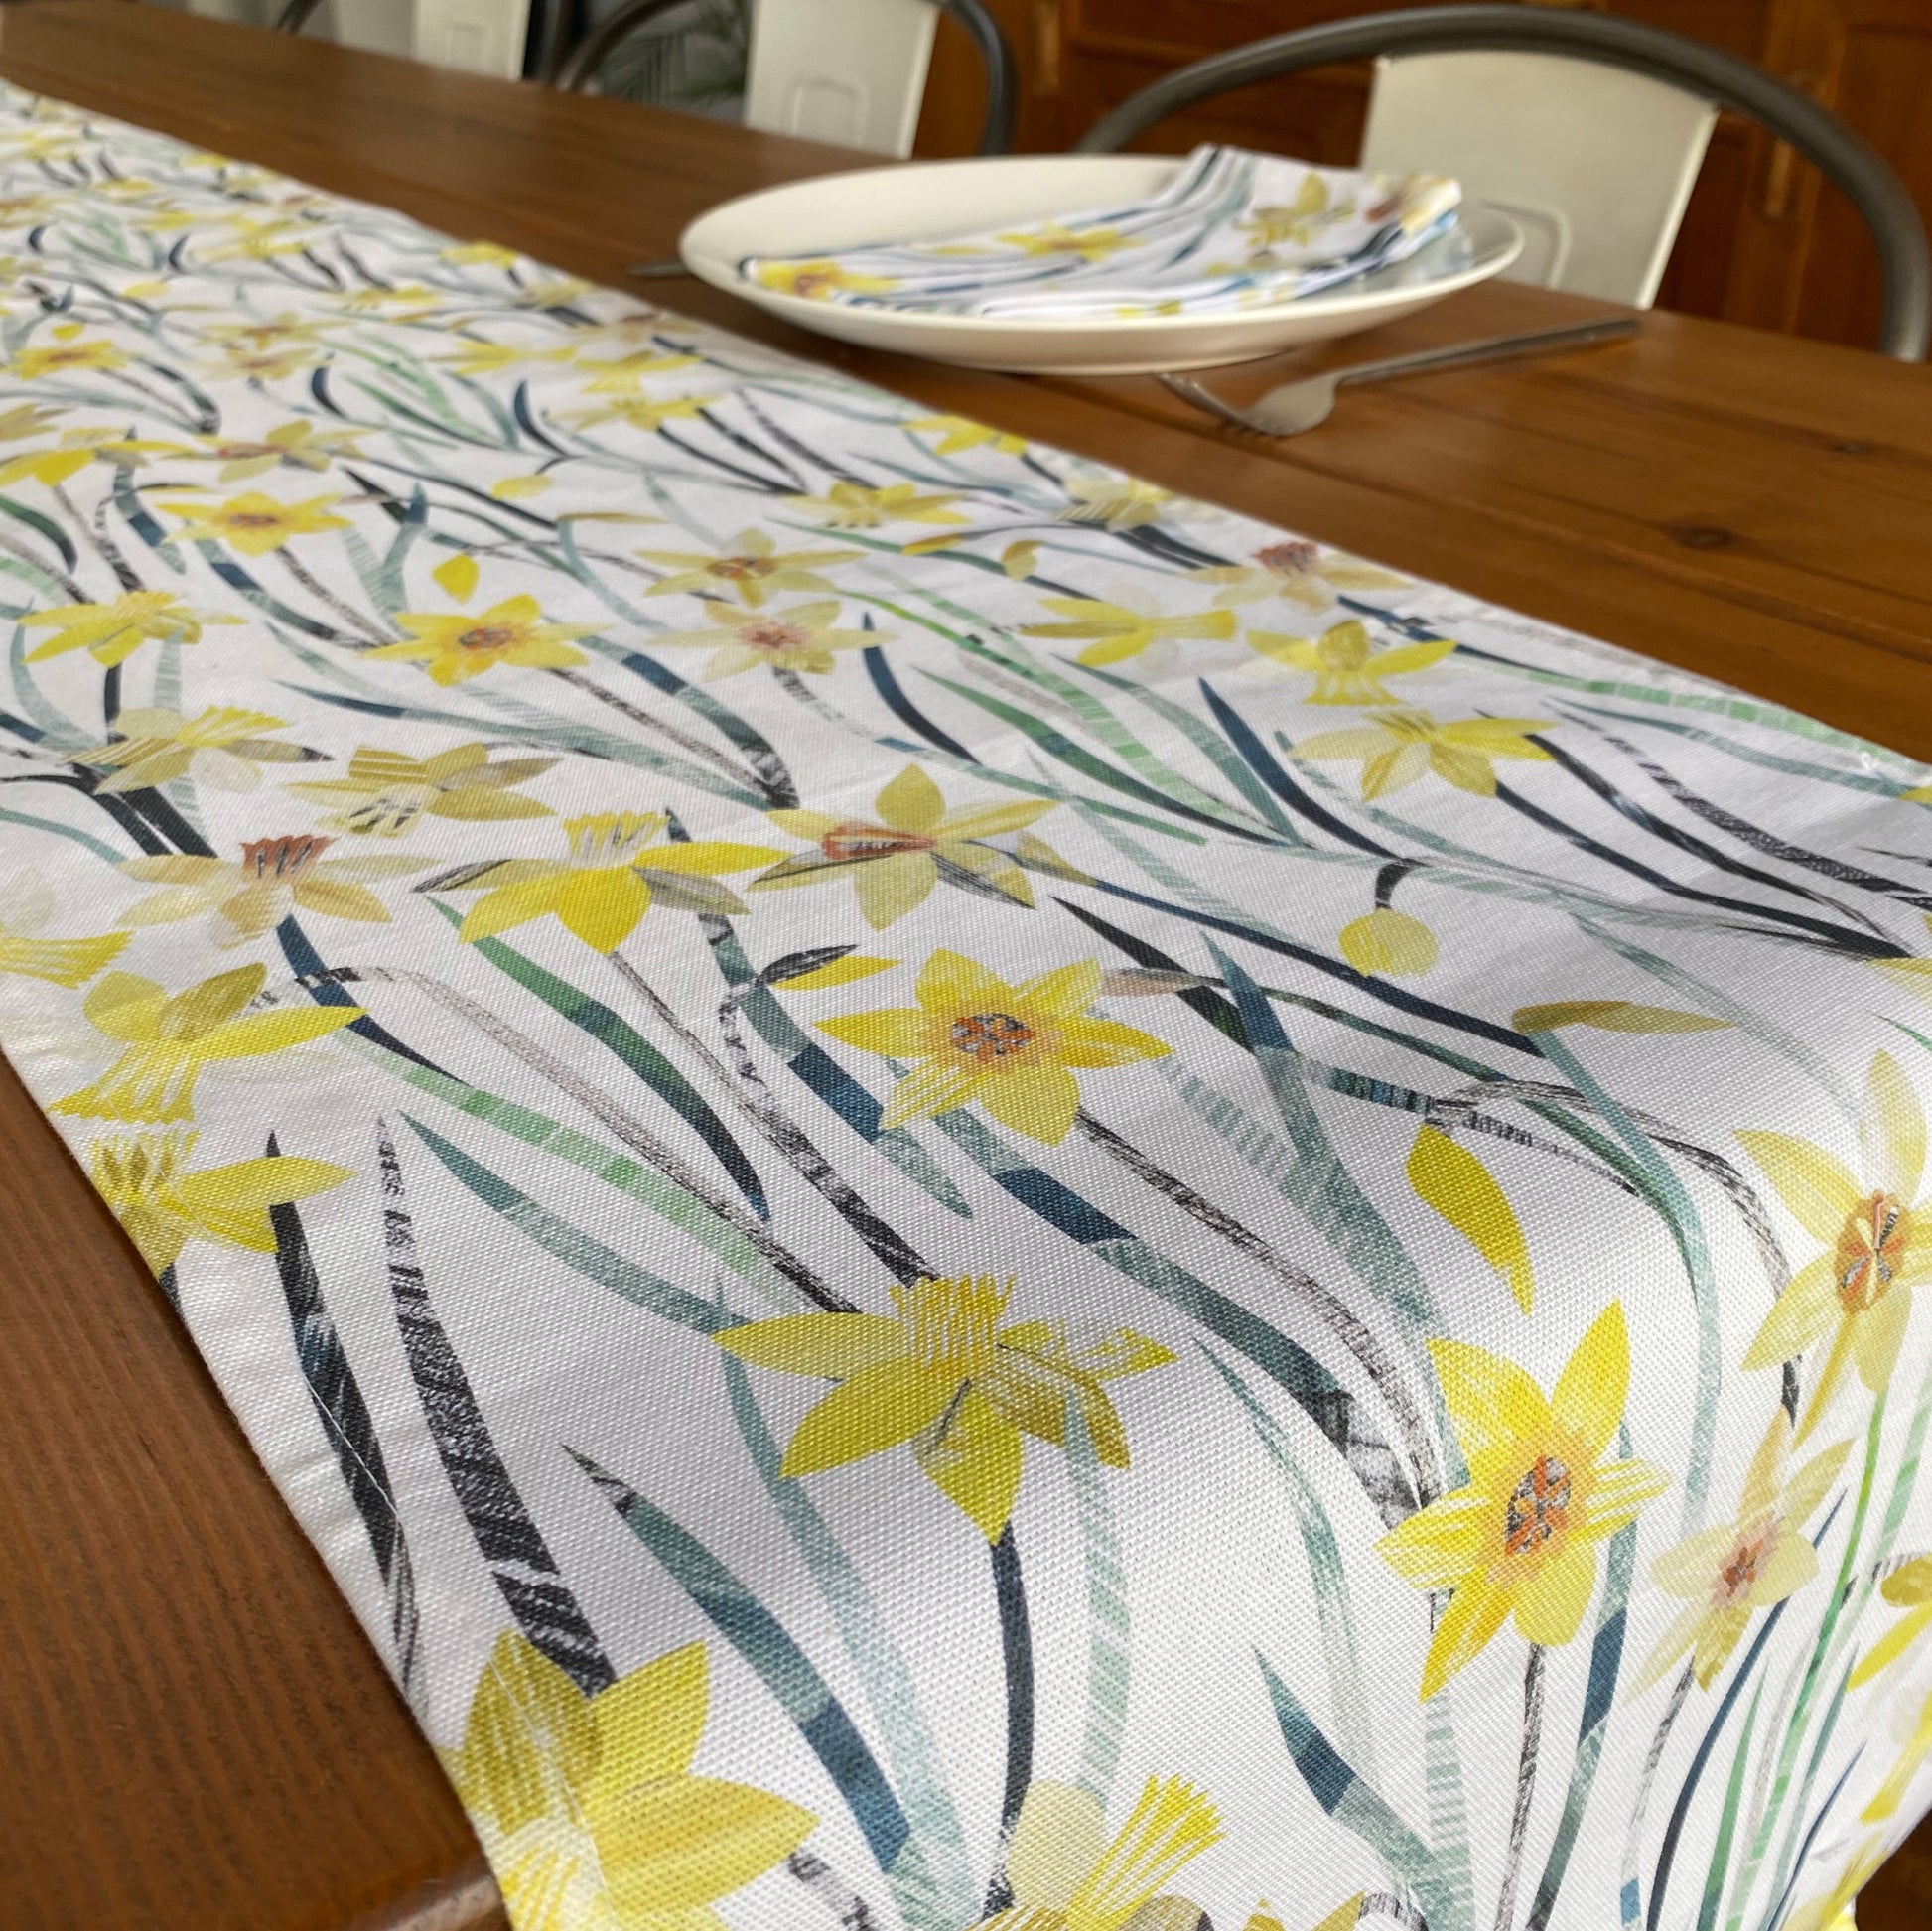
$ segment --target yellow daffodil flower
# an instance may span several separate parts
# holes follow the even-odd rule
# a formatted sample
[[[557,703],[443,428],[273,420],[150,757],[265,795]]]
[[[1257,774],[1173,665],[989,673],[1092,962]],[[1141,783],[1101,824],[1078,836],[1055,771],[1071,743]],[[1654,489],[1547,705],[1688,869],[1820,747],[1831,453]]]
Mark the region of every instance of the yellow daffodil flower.
[[[1418,976],[1430,972],[1438,962],[1439,950],[1434,932],[1422,921],[1384,905],[1346,924],[1338,935],[1338,947],[1345,961],[1359,973],[1391,977]]]
[[[760,609],[768,592],[833,592],[835,587],[816,572],[859,560],[862,553],[848,548],[777,553],[770,537],[758,529],[747,529],[733,539],[731,549],[718,553],[639,550],[637,556],[673,572],[650,587],[649,596],[684,594],[715,596],[736,594],[749,608]]]
[[[1074,231],[1057,222],[1046,222],[1033,228],[997,234],[995,239],[1029,256],[1074,255],[1089,263],[1100,263],[1123,250],[1143,245],[1140,241],[1109,227],[1095,227]]]
[[[389,658],[423,662],[431,679],[443,687],[461,683],[501,665],[548,669],[577,667],[588,661],[571,640],[595,632],[596,625],[545,622],[536,598],[520,593],[476,615],[416,612],[399,612],[395,621],[409,638],[364,652],[366,660]]]
[[[334,318],[304,319],[291,312],[284,312],[274,317],[232,323],[204,325],[201,334],[215,343],[256,349],[265,349],[302,345],[312,345],[324,340],[329,329],[338,326]]]
[[[1101,968],[1094,960],[1065,965],[1013,986],[960,953],[940,948],[931,954],[916,981],[917,1006],[864,1012],[821,1021],[819,1030],[858,1049],[917,1063],[899,1080],[882,1120],[889,1128],[978,1102],[997,1121],[1045,1144],[1058,1145],[1072,1128],[1081,1102],[1073,1069],[1113,1068],[1168,1055],[1172,1047],[1149,1034],[1086,1013],[1101,988]]]
[[[654,400],[635,395],[620,394],[590,408],[566,413],[563,419],[576,428],[591,428],[618,421],[646,434],[655,434],[669,423],[692,418],[719,399],[715,394]]]
[[[570,850],[567,859],[514,859],[465,870],[453,880],[430,882],[428,890],[485,890],[462,922],[459,938],[470,943],[553,913],[569,931],[601,953],[621,946],[656,901],[675,908],[715,913],[743,913],[745,904],[717,878],[766,865],[779,856],[772,848],[718,841],[660,843],[669,821],[664,813],[608,813],[576,817],[562,824]]]
[[[236,216],[228,221],[228,237],[206,250],[206,259],[211,263],[228,260],[268,260],[279,256],[303,252],[319,238],[314,224],[279,215],[262,217]]]
[[[773,291],[809,300],[828,301],[838,294],[875,294],[888,292],[899,285],[895,278],[870,275],[846,269],[834,260],[820,259],[801,262],[770,261],[760,264],[756,272],[759,282]]]
[[[58,423],[68,411],[61,408],[23,402],[0,413],[0,442],[18,441],[28,436],[37,435]]]
[[[1784,1922],[1783,1931],[1856,1931],[1853,1908],[1858,1896],[1885,1861],[1889,1851],[1881,1836],[1874,1836],[1857,1849],[1832,1888],[1798,1906]]]
[[[1429,1700],[1481,1651],[1512,1614],[1524,1641],[1553,1648],[1575,1637],[1595,1586],[1598,1546],[1669,1485],[1665,1473],[1640,1460],[1603,1460],[1621,1422],[1630,1372],[1627,1333],[1620,1304],[1611,1302],[1580,1341],[1547,1400],[1533,1378],[1509,1361],[1471,1344],[1437,1338],[1429,1342],[1449,1416],[1469,1466],[1469,1483],[1438,1498],[1382,1538],[1376,1547],[1399,1576],[1420,1589],[1454,1591],[1429,1647],[1421,1679],[1420,1698]]]
[[[72,989],[103,969],[124,947],[129,935],[120,931],[94,937],[56,939],[41,936],[57,911],[56,896],[39,873],[27,872],[14,879],[0,902],[0,973],[31,977]]]
[[[279,1154],[194,1171],[188,1165],[197,1135],[191,1130],[102,1137],[90,1148],[90,1175],[96,1188],[157,1276],[175,1263],[190,1240],[202,1239],[261,1252],[274,1252],[277,1242],[268,1209],[327,1191],[353,1176],[350,1169],[321,1161]]]
[[[1222,1838],[1218,1810],[1206,1796],[1181,1778],[1149,1777],[1126,1824],[1109,1840],[1101,1802],[1079,1786],[1041,1780],[1029,1785],[1007,1854],[1006,1873],[1016,1904],[982,1921],[975,1931],[1159,1931],[1198,1922],[1202,1913],[1165,1888],[1184,1865]]]
[[[1925,1116],[1913,1089],[1890,1055],[1880,1049],[1871,1061],[1860,1134],[1863,1174],[1857,1177],[1834,1154],[1810,1141],[1770,1131],[1740,1131],[1737,1136],[1784,1205],[1811,1238],[1830,1245],[1800,1269],[1776,1300],[1743,1358],[1746,1370],[1774,1366],[1832,1337],[1796,1436],[1801,1442],[1817,1424],[1850,1366],[1873,1396],[1884,1391],[1897,1359],[1911,1310],[1912,1290],[1932,1278],[1932,1198],[1920,1198],[1926,1144]]]
[[[909,764],[878,793],[871,821],[804,809],[776,810],[766,815],[780,831],[813,841],[817,851],[783,861],[752,882],[750,890],[763,891],[851,879],[863,916],[879,931],[921,903],[942,877],[964,874],[1025,906],[1035,902],[1025,874],[1007,853],[978,841],[1024,829],[1053,807],[1051,800],[988,805],[947,810],[937,785],[916,765]]]
[[[921,494],[911,483],[873,487],[847,482],[833,483],[825,496],[798,495],[784,499],[797,508],[818,515],[830,528],[871,529],[893,522],[908,522],[964,526],[970,518],[946,506],[958,500],[956,492]]]
[[[210,541],[227,544],[245,556],[257,557],[279,549],[294,538],[349,527],[347,519],[329,513],[340,495],[320,495],[295,502],[283,502],[261,492],[250,491],[213,505],[175,500],[162,505],[184,520],[176,533],[177,541]]]
[[[266,983],[266,968],[258,964],[215,975],[173,995],[156,982],[125,972],[108,973],[86,995],[84,1013],[96,1030],[125,1049],[97,1080],[53,1104],[51,1112],[139,1123],[189,1120],[196,1081],[208,1063],[269,1054],[322,1037],[362,1016],[357,1007],[312,1006],[245,1014],[243,1010]]]
[[[993,1542],[999,1539],[1010,1517],[1022,1475],[1023,1432],[1063,1447],[1068,1402],[1077,1403],[1100,1461],[1111,1466],[1129,1465],[1126,1436],[1103,1382],[1163,1366],[1175,1357],[1159,1343],[1126,1327],[1078,1338],[1063,1323],[1038,1318],[1001,1327],[1014,1283],[962,1275],[893,1288],[896,1315],[813,1313],[784,1316],[727,1330],[717,1337],[726,1350],[759,1367],[835,1379],[837,1384],[801,1420],[784,1453],[784,1475],[816,1474],[906,1444],[923,1471]]]
[[[691,1773],[709,1711],[708,1659],[702,1642],[671,1651],[589,1697],[519,1632],[504,1631],[478,1679],[461,1747],[443,1752],[444,1764],[480,1833],[517,1931],[722,1931],[722,1921],[709,1907],[778,1863],[804,1840],[818,1821],[810,1813],[752,1786]]]
[[[1064,484],[1071,501],[1060,513],[1060,520],[1102,526],[1114,532],[1153,524],[1176,498],[1171,490],[1124,475],[1073,478]]]
[[[32,380],[45,376],[119,370],[127,365],[127,356],[116,345],[104,339],[65,341],[45,347],[25,347],[17,351],[9,365],[14,373],[23,379]]]
[[[1906,1656],[1932,1628],[1932,1555],[1921,1555],[1907,1562],[1884,1580],[1879,1592],[1887,1603],[1906,1611],[1858,1663],[1848,1680],[1848,1689],[1856,1689],[1872,1680]]]
[[[949,414],[936,414],[907,420],[900,426],[911,432],[930,432],[937,435],[936,453],[943,456],[989,445],[1000,455],[1023,456],[1028,448],[1027,440],[1017,435],[1001,431],[970,418]]]
[[[221,351],[219,359],[208,365],[208,372],[216,378],[241,378],[256,381],[278,381],[333,360],[333,349],[323,345],[298,343],[274,347],[256,347],[240,345],[230,346]]]
[[[890,633],[834,627],[840,605],[834,599],[779,610],[736,609],[715,601],[710,607],[716,621],[709,627],[653,636],[652,647],[708,647],[713,652],[700,673],[705,680],[717,680],[761,666],[807,674],[828,674],[834,667],[834,653],[885,643]]]
[[[1401,709],[1379,713],[1366,725],[1308,737],[1294,745],[1294,756],[1316,760],[1345,760],[1362,762],[1361,795],[1367,801],[1399,791],[1431,771],[1460,789],[1481,796],[1494,796],[1497,782],[1492,760],[1503,759],[1547,761],[1550,754],[1530,741],[1529,734],[1553,728],[1551,720],[1480,718],[1442,723],[1423,710]]]
[[[346,777],[290,783],[285,789],[306,799],[338,807],[320,822],[334,829],[385,837],[399,836],[423,815],[466,822],[553,816],[552,806],[519,794],[512,788],[544,774],[558,761],[555,758],[510,758],[491,762],[489,748],[480,742],[454,747],[422,760],[406,754],[364,747],[352,754]]]
[[[1305,701],[1316,705],[1385,705],[1397,702],[1382,680],[1423,670],[1447,658],[1456,647],[1452,639],[1438,638],[1375,650],[1364,623],[1351,620],[1329,627],[1318,640],[1260,630],[1248,631],[1248,644],[1271,665],[1315,676],[1314,688]]]
[[[1063,616],[1067,621],[1022,625],[1023,634],[1050,639],[1091,640],[1075,659],[1083,665],[1103,666],[1135,657],[1158,641],[1173,639],[1226,640],[1237,632],[1235,614],[1221,609],[1195,614],[1165,616],[1133,609],[1115,603],[1081,597],[1047,596],[1041,600],[1044,607]]]
[[[570,345],[543,349],[520,344],[501,344],[476,339],[462,338],[457,354],[431,358],[438,365],[447,367],[460,376],[478,376],[497,374],[505,370],[536,364],[562,364],[572,361],[577,351]]]
[[[1287,241],[1297,247],[1308,247],[1323,229],[1354,210],[1352,197],[1332,206],[1328,186],[1320,176],[1311,171],[1304,177],[1293,204],[1257,206],[1238,225],[1251,247],[1266,250]]]
[[[1277,597],[1317,613],[1329,610],[1342,590],[1407,589],[1409,580],[1338,551],[1326,551],[1307,540],[1291,539],[1268,546],[1256,553],[1251,564],[1206,566],[1188,573],[1197,580],[1217,585],[1215,604],[1232,608]]]
[[[1735,1520],[1693,1535],[1654,1560],[1651,1573],[1661,1590],[1687,1603],[1666,1630],[1629,1689],[1634,1696],[1663,1679],[1688,1652],[1700,1687],[1707,1690],[1729,1658],[1754,1612],[1783,1601],[1817,1575],[1818,1555],[1802,1529],[1842,1470],[1850,1445],[1843,1442],[1811,1457],[1793,1474],[1789,1465],[1793,1430],[1788,1414],[1778,1407],[1748,1470]]]
[[[479,265],[507,268],[515,265],[520,258],[516,251],[500,244],[483,241],[452,244],[440,251],[439,259],[458,266]]]
[[[668,352],[652,347],[610,359],[580,357],[574,347],[566,352],[575,359],[577,369],[593,378],[583,385],[585,394],[639,394],[644,376],[671,372],[700,364],[702,357],[690,352]]]
[[[90,447],[65,447],[26,452],[0,463],[0,487],[6,487],[29,479],[51,487],[67,481],[93,461],[97,451]]]
[[[110,666],[122,663],[150,639],[192,644],[199,641],[207,624],[236,624],[243,621],[233,616],[196,612],[171,593],[156,591],[137,591],[124,594],[112,603],[69,605],[26,614],[19,621],[28,629],[54,627],[56,634],[27,654],[26,662],[40,661],[84,648],[98,661]]]
[[[240,440],[211,436],[201,438],[203,449],[182,454],[221,464],[218,480],[223,485],[249,480],[282,466],[317,472],[326,471],[338,457],[355,454],[358,440],[369,432],[361,429],[323,429],[305,420],[297,420],[268,431],[260,440]]]
[[[208,912],[216,944],[225,947],[263,936],[294,910],[364,922],[388,922],[391,914],[363,881],[397,877],[424,869],[429,860],[396,855],[328,860],[322,857],[334,840],[305,833],[245,841],[238,861],[207,856],[168,854],[121,860],[117,869],[130,878],[168,888],[141,900],[121,915],[121,925],[143,927],[175,922]]]
[[[72,754],[73,762],[114,773],[96,787],[102,792],[116,793],[163,785],[185,776],[218,791],[245,792],[259,785],[259,764],[317,761],[326,754],[266,738],[265,733],[286,728],[284,719],[235,707],[209,707],[190,721],[177,711],[160,706],[123,709],[115,721],[115,735],[107,744]]]

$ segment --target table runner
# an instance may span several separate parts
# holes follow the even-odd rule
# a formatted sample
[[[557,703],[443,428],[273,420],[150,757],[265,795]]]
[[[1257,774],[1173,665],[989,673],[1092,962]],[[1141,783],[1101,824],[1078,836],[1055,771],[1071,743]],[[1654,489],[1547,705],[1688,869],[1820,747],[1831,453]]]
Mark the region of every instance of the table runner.
[[[0,103],[6,252],[0,552],[11,630],[1,794],[0,1030],[9,1055],[157,1276],[450,1769],[522,1930],[763,1931],[811,1924],[1011,1931],[1825,1927],[1924,1806],[1932,1710],[1932,1523],[1919,1464],[1932,1398],[1927,770],[1797,715],[574,281],[162,138],[11,92]]]

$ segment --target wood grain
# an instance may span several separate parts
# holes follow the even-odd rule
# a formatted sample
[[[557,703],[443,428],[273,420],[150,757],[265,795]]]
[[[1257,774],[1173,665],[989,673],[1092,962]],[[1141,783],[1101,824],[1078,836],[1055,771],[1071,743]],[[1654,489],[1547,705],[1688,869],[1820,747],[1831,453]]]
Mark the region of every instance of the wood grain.
[[[11,1264],[0,1272],[0,1640],[10,1665],[0,1704],[0,1920],[11,1927],[152,1927],[168,1931],[478,1931],[502,1919],[462,1811],[332,1584],[261,1472],[190,1344],[111,1219],[12,1076],[0,1070],[0,1233]],[[1932,746],[1932,376],[1858,352],[1656,314],[1636,344],[1510,369],[1467,372],[1350,393],[1324,429],[1277,446],[1229,435],[1142,380],[1037,382],[875,356],[801,337],[690,282],[645,291],[941,406],[1066,446],[1519,609],[1733,682],[1926,758]],[[0,10],[0,74],[35,88],[394,207],[454,233],[509,242],[567,270],[621,285],[628,263],[668,253],[681,224],[725,196],[855,163],[841,152],[608,101],[574,98],[108,0],[43,0]],[[1533,326],[1592,305],[1496,285],[1377,336],[1376,348]],[[1923,1924],[1931,1858],[1898,1862],[1869,1895],[1863,1931]],[[1280,363],[1210,377],[1236,398],[1286,374]]]

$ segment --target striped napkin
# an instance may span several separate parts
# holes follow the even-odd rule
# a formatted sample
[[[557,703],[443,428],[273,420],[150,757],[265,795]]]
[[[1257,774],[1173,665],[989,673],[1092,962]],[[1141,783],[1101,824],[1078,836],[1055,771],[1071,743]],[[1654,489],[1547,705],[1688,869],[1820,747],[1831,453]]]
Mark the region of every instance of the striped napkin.
[[[1212,145],[1194,149],[1162,192],[1146,200],[955,238],[873,244],[831,253],[747,257],[739,270],[746,279],[780,292],[840,305],[983,316],[1099,317],[1199,314],[1267,307],[1324,291],[1412,254],[1452,224],[1461,190],[1454,180],[1422,174],[1399,178],[1333,169]]]

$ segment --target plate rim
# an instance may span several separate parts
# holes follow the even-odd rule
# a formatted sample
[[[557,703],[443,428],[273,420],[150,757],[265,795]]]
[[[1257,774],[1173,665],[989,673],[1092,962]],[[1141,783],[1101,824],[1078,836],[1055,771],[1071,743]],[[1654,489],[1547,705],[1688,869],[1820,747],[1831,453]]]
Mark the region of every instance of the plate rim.
[[[774,184],[721,202],[689,221],[678,237],[677,256],[699,280],[817,332],[812,319],[833,315],[870,318],[915,333],[967,330],[982,335],[1038,334],[1101,337],[1152,329],[1264,326],[1295,316],[1311,319],[1359,312],[1377,305],[1446,296],[1503,271],[1521,254],[1523,232],[1507,213],[1479,197],[1466,197],[1461,206],[1498,225],[1495,246],[1462,268],[1432,281],[1387,290],[1323,293],[1216,315],[1133,316],[970,316],[938,311],[873,309],[817,302],[751,283],[720,257],[702,255],[700,229],[733,209],[803,188],[828,187],[878,175],[999,169],[1018,163],[1040,165],[1061,161],[1145,163],[1170,159],[1177,168],[1182,157],[1132,155],[1022,155],[958,157],[935,161],[883,164]]]

